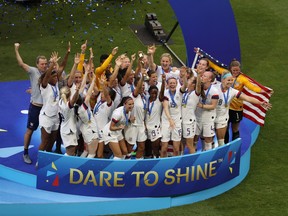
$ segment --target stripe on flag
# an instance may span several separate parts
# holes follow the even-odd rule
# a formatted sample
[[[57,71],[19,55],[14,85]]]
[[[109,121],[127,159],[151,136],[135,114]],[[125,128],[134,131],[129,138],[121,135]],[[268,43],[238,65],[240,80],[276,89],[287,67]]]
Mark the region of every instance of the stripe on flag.
[[[242,102],[244,103],[243,108],[244,108],[243,112],[243,116],[261,126],[264,126],[266,114],[267,110],[266,110],[260,105],[252,104],[246,101]],[[251,97],[253,97],[257,99],[257,100],[269,102],[270,98],[272,94],[272,89],[268,87],[262,85],[253,79],[248,76],[244,74],[241,74],[244,76],[249,79],[250,82],[255,85],[259,87],[265,91],[265,93],[256,93],[252,91],[245,87],[243,88],[242,92]]]

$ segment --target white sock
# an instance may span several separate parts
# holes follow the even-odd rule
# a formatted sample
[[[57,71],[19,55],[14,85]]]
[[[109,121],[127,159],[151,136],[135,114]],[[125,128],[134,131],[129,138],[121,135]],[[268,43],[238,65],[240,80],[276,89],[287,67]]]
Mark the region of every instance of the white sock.
[[[94,158],[96,154],[88,154],[87,158]]]
[[[87,157],[88,153],[88,151],[84,150],[80,156],[81,157]]]
[[[205,141],[205,151],[213,149],[212,148],[212,142],[210,143],[206,143]]]
[[[114,155],[113,160],[121,160],[123,159],[119,157],[115,157]]]
[[[219,139],[218,142],[218,146],[222,146],[226,143],[224,143],[224,139]]]

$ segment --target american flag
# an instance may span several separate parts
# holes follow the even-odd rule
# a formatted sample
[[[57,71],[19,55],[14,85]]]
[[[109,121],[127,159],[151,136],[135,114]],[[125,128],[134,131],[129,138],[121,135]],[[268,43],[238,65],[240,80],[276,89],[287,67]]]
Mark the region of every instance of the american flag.
[[[243,108],[244,108],[243,112],[243,116],[261,126],[264,126],[265,119],[267,110],[266,110],[260,105],[252,104],[244,100],[243,105],[244,103]],[[245,87],[243,88],[242,92],[249,96],[257,99],[260,101],[264,101],[269,102],[271,96],[273,92],[271,88],[262,85],[253,79],[248,76],[244,74],[241,74],[244,76],[249,79],[250,82],[255,85],[259,87],[265,91],[265,93],[256,93],[252,91]]]
[[[267,110],[266,110],[260,105],[251,104],[251,103],[244,101],[243,104],[243,108],[244,108],[243,112],[243,116],[261,126],[264,126],[265,118]],[[269,102],[271,96],[273,91],[271,88],[264,86],[256,81],[250,77],[242,73],[242,75],[249,79],[250,82],[255,85],[259,87],[265,91],[265,93],[256,93],[252,91],[245,87],[242,91],[244,93],[249,96],[253,97],[261,101],[264,101]],[[199,48],[196,48],[197,52],[198,52],[203,56],[207,58],[219,66],[224,68],[228,70],[228,66],[214,58],[203,50]],[[196,53],[195,58],[192,67],[192,68],[195,67],[197,61],[199,56]]]

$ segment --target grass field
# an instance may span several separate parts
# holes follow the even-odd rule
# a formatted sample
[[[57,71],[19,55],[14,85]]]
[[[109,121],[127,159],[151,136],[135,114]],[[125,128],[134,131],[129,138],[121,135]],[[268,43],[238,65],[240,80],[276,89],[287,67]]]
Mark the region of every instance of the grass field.
[[[261,130],[259,137],[252,150],[251,167],[249,174],[240,185],[220,196],[198,203],[165,210],[135,214],[134,215],[201,215],[213,216],[250,215],[288,215],[287,198],[288,178],[286,160],[288,153],[286,145],[287,141],[285,134],[288,130],[286,122],[288,96],[287,91],[287,62],[288,48],[287,44],[288,27],[288,3],[284,0],[261,0],[257,1],[241,0],[231,0],[237,23],[240,37],[241,45],[243,71],[261,83],[275,89],[271,101],[273,108],[268,112],[265,125]],[[28,8],[22,5],[13,5],[7,1],[0,4],[1,15],[0,20],[0,63],[2,67],[0,74],[0,81],[7,81],[27,79],[26,74],[16,64],[13,46],[14,42],[21,42],[20,53],[26,63],[33,65],[37,54],[50,55],[51,51],[56,50],[63,56],[68,41],[72,42],[72,53],[79,52],[81,43],[88,38],[89,46],[93,47],[97,60],[102,53],[109,53],[113,47],[119,46],[119,53],[127,51],[129,55],[138,50],[145,50],[145,46],[137,39],[129,27],[130,24],[143,24],[146,12],[155,12],[166,30],[171,30],[176,20],[171,9],[166,1],[110,1],[98,1],[92,5],[78,1],[71,1],[76,3],[72,4],[67,1],[55,1],[55,5],[48,1],[44,1],[41,7],[33,6]],[[185,47],[180,29],[178,28],[172,37],[174,44],[170,46],[179,55],[181,59],[185,61]],[[160,46],[156,53],[161,54],[165,50]],[[71,65],[69,60],[68,71]]]

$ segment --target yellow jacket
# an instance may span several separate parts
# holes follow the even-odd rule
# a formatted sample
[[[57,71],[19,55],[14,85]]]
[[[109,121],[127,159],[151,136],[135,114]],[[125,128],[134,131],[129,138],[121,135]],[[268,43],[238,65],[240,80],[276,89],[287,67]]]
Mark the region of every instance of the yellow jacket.
[[[241,74],[239,74],[234,80],[232,87],[235,89],[236,89],[241,92],[243,89],[245,87],[254,92],[259,93],[261,92],[261,88],[252,84],[246,77]],[[242,111],[243,109],[243,100],[237,98],[233,98],[233,100],[231,101],[229,109],[237,111]],[[209,66],[219,73],[220,74],[222,74],[227,69],[220,67],[209,60]]]
[[[99,83],[98,78],[100,78],[103,73],[106,69],[110,63],[113,57],[113,56],[111,53],[108,58],[103,62],[103,64],[96,68],[94,74],[95,72],[96,78],[95,83],[98,89],[100,90],[100,86]],[[85,56],[85,54],[81,53],[80,56],[80,61],[77,67],[77,70],[83,72],[83,67]]]

